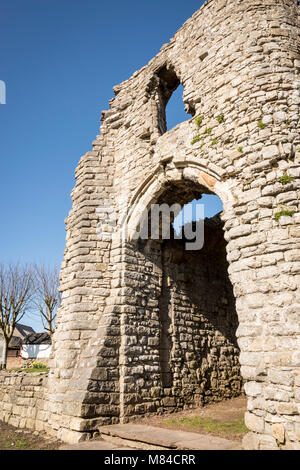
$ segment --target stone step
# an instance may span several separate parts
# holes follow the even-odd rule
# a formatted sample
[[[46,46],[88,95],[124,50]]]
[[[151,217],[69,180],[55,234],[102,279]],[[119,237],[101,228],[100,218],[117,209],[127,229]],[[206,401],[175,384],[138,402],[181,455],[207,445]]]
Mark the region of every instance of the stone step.
[[[129,447],[137,449],[150,450],[215,450],[241,450],[242,446],[237,442],[214,436],[168,429],[150,426],[134,424],[117,425],[105,426],[99,428],[100,435],[103,440],[110,442],[115,445]]]
[[[119,446],[108,441],[106,441],[102,439],[94,439],[96,440],[84,441],[77,444],[65,444],[61,446],[60,446],[59,450],[88,450],[86,451],[95,450],[102,450],[106,451],[115,450],[120,450],[122,451],[135,450],[131,447]]]

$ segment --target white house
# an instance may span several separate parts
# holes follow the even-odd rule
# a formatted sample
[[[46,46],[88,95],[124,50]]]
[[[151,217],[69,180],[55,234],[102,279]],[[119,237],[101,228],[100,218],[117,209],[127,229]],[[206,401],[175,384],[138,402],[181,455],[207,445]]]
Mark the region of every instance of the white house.
[[[34,333],[29,335],[23,340],[22,351],[22,359],[33,359],[44,360],[49,358],[51,351],[51,336],[47,333]]]
[[[9,343],[7,353],[7,369],[22,367],[22,358],[21,353],[22,345],[23,341],[27,336],[35,333],[34,329],[30,326],[17,323],[14,330],[13,335]],[[0,330],[0,369],[3,362],[3,354],[4,344],[3,335]]]

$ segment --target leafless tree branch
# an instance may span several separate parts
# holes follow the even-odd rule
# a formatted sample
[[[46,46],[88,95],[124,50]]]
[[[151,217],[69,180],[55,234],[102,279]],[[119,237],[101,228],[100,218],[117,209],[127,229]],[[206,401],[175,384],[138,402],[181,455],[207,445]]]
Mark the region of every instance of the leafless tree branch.
[[[17,263],[16,265],[11,264],[6,267],[0,263],[0,331],[2,334],[4,343],[2,363],[4,368],[6,368],[7,358],[7,353],[8,345],[13,335],[16,324],[20,321],[31,306],[33,291],[33,278],[31,266],[20,267]]]
[[[55,332],[55,323],[56,313],[61,301],[61,295],[58,289],[59,287],[59,275],[56,267],[47,267],[44,265],[37,265],[35,264],[33,268],[34,274],[34,305],[39,312],[41,317],[44,329],[51,335]]]

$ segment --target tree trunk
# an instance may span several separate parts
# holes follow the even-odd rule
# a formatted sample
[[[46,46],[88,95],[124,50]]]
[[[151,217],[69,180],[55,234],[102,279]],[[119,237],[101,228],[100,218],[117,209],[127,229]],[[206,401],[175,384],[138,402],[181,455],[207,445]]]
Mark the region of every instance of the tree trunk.
[[[2,368],[5,369],[6,369],[7,365],[7,358],[8,346],[8,342],[4,337],[3,343],[2,360]]]

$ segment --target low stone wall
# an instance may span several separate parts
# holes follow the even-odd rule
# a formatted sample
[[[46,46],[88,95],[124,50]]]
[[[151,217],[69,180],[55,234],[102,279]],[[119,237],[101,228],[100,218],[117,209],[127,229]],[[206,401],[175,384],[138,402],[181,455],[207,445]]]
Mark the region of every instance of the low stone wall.
[[[48,377],[48,373],[32,373],[18,372],[0,371],[0,420],[19,428],[25,428],[39,431],[43,431],[53,435],[53,432],[49,426],[44,397],[47,385]]]

